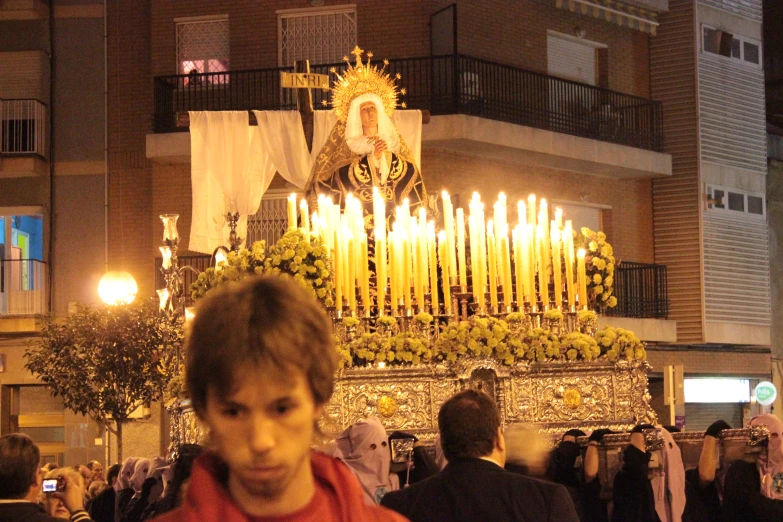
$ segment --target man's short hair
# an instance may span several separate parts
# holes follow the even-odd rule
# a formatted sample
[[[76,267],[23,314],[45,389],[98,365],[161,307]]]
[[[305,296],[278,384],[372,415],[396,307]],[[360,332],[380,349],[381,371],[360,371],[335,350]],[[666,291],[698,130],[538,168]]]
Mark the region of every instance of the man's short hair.
[[[28,493],[31,486],[36,482],[36,478],[39,471],[40,451],[33,441],[26,435],[18,433],[13,433],[0,437],[0,499],[15,499],[24,498]]]
[[[444,455],[449,462],[459,459],[472,458],[478,458],[490,455],[493,451],[497,442],[498,430],[501,424],[500,413],[494,400],[485,393],[474,389],[466,389],[449,398],[441,407],[438,416],[440,440]]]
[[[121,464],[113,464],[109,469],[106,476],[107,482],[110,486],[113,486],[115,481],[119,475],[121,468]]]
[[[227,285],[211,294],[199,304],[186,339],[186,386],[196,413],[203,414],[209,389],[222,397],[227,397],[237,389],[240,383],[237,376],[240,369],[259,365],[273,368],[275,372],[302,371],[306,377],[316,405],[325,404],[332,395],[337,362],[331,324],[320,304],[297,283],[288,277],[274,276],[250,277],[241,283]]]

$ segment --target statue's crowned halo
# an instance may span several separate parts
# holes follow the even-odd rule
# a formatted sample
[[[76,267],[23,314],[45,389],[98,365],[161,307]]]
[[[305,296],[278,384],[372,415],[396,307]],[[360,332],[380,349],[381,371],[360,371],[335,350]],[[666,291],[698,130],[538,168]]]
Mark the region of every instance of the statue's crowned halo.
[[[387,215],[406,198],[414,209],[427,200],[420,172],[408,147],[398,132],[392,118],[397,107],[398,95],[405,93],[385,71],[388,60],[380,67],[371,64],[372,52],[366,52],[367,62],[362,61],[363,51],[357,46],[352,53],[357,58],[354,66],[346,56],[347,68],[341,75],[334,68],[330,71],[337,77],[332,92],[332,105],[337,121],[325,144],[316,156],[309,192],[313,201],[319,193],[330,197],[339,205],[350,192],[364,205],[366,226],[371,225],[373,187],[377,187],[387,203]]]

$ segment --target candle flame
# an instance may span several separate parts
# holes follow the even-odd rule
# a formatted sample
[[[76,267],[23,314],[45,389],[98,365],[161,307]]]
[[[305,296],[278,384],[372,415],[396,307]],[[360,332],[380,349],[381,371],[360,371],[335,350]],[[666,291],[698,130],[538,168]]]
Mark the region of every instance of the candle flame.
[[[583,258],[586,256],[586,252],[585,249],[581,248],[577,251],[577,254],[578,258]]]

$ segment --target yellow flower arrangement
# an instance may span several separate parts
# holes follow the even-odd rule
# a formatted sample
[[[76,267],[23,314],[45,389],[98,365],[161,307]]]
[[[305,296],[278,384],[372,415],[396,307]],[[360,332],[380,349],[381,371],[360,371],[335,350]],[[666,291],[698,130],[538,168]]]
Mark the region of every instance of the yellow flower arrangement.
[[[571,361],[579,359],[589,361],[597,358],[601,355],[599,346],[595,339],[585,334],[578,332],[572,332],[567,334],[560,339],[561,350],[565,355],[567,360]]]
[[[348,366],[355,365],[360,366],[381,363],[392,366],[411,364],[415,365],[430,361],[433,357],[433,349],[428,341],[411,332],[403,332],[390,337],[377,333],[367,333],[345,345],[338,346],[338,353],[345,354],[350,358],[351,362]]]
[[[190,288],[192,299],[198,300],[206,296],[211,290],[229,282],[241,280],[253,274],[288,274],[327,306],[331,306],[333,302],[331,294],[332,289],[330,257],[328,251],[319,238],[310,235],[308,239],[300,229],[291,229],[266,252],[266,245],[264,241],[258,241],[249,248],[244,248],[228,254],[226,261],[221,263],[217,268],[211,267],[200,274]]]
[[[610,327],[605,327],[596,333],[595,339],[600,348],[601,354],[611,361],[615,361],[624,358],[630,361],[637,360],[646,360],[646,352],[644,344],[631,331],[620,328]]]
[[[264,262],[264,273],[276,274],[283,273],[290,275],[307,289],[327,306],[331,306],[333,302],[331,295],[332,288],[329,251],[319,237],[307,235],[300,229],[290,229],[284,235],[270,250]]]
[[[227,283],[240,280],[252,274],[259,274],[263,273],[266,256],[266,245],[264,240],[255,242],[250,248],[243,248],[235,252],[229,252],[225,261],[221,262],[217,268],[211,267],[200,273],[197,279],[190,285],[191,298],[196,301],[206,296],[210,291]]]
[[[600,309],[611,308],[617,305],[617,298],[613,295],[613,279],[616,261],[614,256],[612,247],[606,240],[606,235],[601,231],[596,232],[586,227],[581,227],[581,233],[582,239],[581,243],[586,252],[585,263],[587,280],[588,300]]]

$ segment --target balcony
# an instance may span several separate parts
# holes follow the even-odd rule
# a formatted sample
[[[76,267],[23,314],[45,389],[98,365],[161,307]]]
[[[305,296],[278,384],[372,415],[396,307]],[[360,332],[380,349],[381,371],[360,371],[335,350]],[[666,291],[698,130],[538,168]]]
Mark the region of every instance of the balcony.
[[[618,301],[617,306],[606,310],[600,318],[600,324],[621,327],[634,331],[644,341],[676,343],[676,322],[667,319],[669,308],[667,277],[667,269],[665,265],[623,261],[616,266],[614,276],[614,294]]]
[[[407,89],[403,99],[411,109],[427,110],[433,115],[467,115],[659,152],[663,148],[661,104],[657,102],[501,64],[460,55],[390,60],[387,70],[392,74],[400,73],[399,87]],[[293,70],[291,67],[155,77],[155,100],[154,131],[160,133],[187,130],[179,125],[177,115],[190,110],[291,110],[297,108],[293,93],[280,88],[280,72]],[[311,71],[327,75],[333,66],[339,73],[347,64],[311,66]],[[319,108],[324,100],[330,101],[331,93],[313,90],[314,105]]]
[[[43,175],[47,173],[47,124],[46,105],[36,99],[0,99],[0,177],[13,177]]]
[[[39,315],[47,313],[48,309],[47,294],[48,271],[46,263],[33,259],[22,259],[20,260],[0,260],[0,315],[21,316]]]

